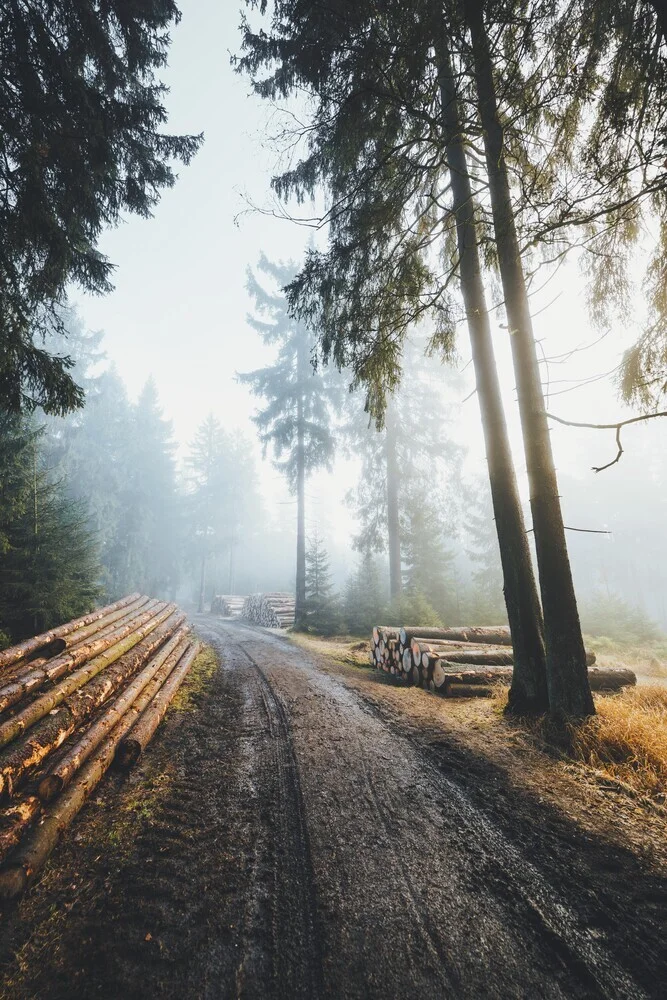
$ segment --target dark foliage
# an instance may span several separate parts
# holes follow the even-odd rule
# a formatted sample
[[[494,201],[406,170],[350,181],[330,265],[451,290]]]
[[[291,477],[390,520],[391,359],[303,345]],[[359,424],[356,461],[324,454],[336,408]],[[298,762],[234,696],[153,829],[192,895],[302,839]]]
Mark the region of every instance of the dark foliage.
[[[68,281],[96,294],[109,291],[113,264],[96,248],[103,228],[116,224],[122,211],[149,217],[162,189],[174,184],[173,160],[188,162],[200,144],[201,137],[163,134],[165,89],[156,75],[165,65],[171,27],[181,16],[172,0],[145,0],[130,4],[122,0],[97,0],[84,4],[67,0],[4,3],[0,8],[0,310],[0,399],[5,410],[16,412],[39,405],[48,413],[63,413],[82,404],[82,391],[72,378],[68,355],[46,351],[39,339],[50,329],[62,327],[57,305],[62,304]]]

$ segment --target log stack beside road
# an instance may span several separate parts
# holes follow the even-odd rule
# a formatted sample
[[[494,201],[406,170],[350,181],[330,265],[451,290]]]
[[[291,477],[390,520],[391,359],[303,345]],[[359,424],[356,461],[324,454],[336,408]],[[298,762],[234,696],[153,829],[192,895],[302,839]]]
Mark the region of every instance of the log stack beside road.
[[[182,613],[175,605],[133,594],[98,611],[0,652],[0,900],[18,896],[39,872],[62,832],[92,793],[116,755],[123,766],[130,766],[144,749],[191,666],[198,648]]]
[[[243,613],[244,604],[247,599],[245,596],[229,595],[215,595],[211,603],[211,614],[218,614],[224,617],[240,618]]]
[[[513,654],[509,629],[505,627],[463,627],[440,628],[385,626],[376,626],[373,630],[370,648],[370,661],[372,666],[396,678],[397,682],[426,688],[447,697],[490,696],[495,684],[512,682]],[[603,669],[593,668],[595,653],[586,652],[591,688],[598,691],[612,691],[636,683],[636,676],[631,670]]]
[[[295,617],[295,597],[288,593],[277,592],[251,595],[246,599],[243,608],[243,618],[252,623],[271,628],[289,628],[294,625]]]

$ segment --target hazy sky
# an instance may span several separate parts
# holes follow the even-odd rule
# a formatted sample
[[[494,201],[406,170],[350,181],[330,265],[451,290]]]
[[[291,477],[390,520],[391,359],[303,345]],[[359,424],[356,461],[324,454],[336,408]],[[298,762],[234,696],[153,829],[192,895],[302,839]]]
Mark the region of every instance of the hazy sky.
[[[240,7],[215,0],[183,2],[183,22],[175,29],[165,81],[172,89],[167,101],[171,132],[205,132],[205,143],[189,168],[181,168],[176,188],[164,194],[152,220],[132,218],[102,239],[101,248],[117,266],[114,294],[97,299],[74,292],[73,297],[88,328],[104,330],[106,350],[134,396],[151,373],[155,377],[166,414],[173,420],[178,441],[187,443],[197,425],[210,410],[227,426],[255,435],[249,417],[256,404],[245,389],[234,382],[234,373],[261,365],[268,355],[247,323],[246,268],[255,264],[261,251],[271,258],[300,259],[310,234],[305,228],[257,214],[244,214],[236,224],[235,217],[244,210],[246,194],[257,203],[267,203],[269,182],[277,157],[265,138],[272,111],[250,92],[250,84],[230,68],[230,53],[238,51]],[[631,325],[615,331],[595,346],[567,358],[561,356],[575,348],[593,343],[600,335],[587,320],[577,262],[571,262],[534,299],[536,332],[545,357],[560,356],[548,366],[550,407],[562,416],[606,421],[622,411],[608,378],[576,389],[576,382],[614,369],[638,330]],[[591,474],[581,448],[591,441],[580,432],[559,427],[553,436],[559,468],[590,479],[590,488],[603,498],[609,480],[623,474],[621,467],[611,470],[606,481]],[[335,481],[321,476],[311,486],[312,506],[342,539],[350,530],[349,514],[342,512],[340,498],[354,467],[347,465]],[[477,403],[474,397],[461,405],[459,437],[470,445],[469,471],[484,473]],[[496,339],[516,455],[519,439],[506,332],[499,328]],[[262,483],[271,508],[282,496],[282,485],[268,463],[262,469]],[[613,456],[613,438],[598,431],[600,459]],[[461,331],[461,369],[470,359],[465,332]],[[628,444],[645,433],[639,429],[627,432]],[[438,392],[439,372],[434,365],[433,389]]]

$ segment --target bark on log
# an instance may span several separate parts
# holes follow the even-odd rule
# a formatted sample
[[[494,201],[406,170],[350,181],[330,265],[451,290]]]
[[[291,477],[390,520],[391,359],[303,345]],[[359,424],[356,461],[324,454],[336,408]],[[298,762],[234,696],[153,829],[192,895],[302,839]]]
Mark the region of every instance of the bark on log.
[[[615,691],[620,689],[625,686],[635,686],[637,682],[636,675],[633,671],[628,669],[596,668],[598,667],[588,670],[588,677],[591,689],[594,691]]]
[[[28,827],[33,823],[40,810],[40,799],[33,795],[24,798],[19,802],[5,810],[0,819],[0,862],[4,859],[15,846],[19,843]]]
[[[0,725],[0,748],[4,747],[55,708],[69,695],[88,681],[139,643],[171,615],[176,611],[176,604],[158,606],[156,613],[137,629],[130,632],[127,636],[87,662],[58,683],[50,691],[36,699],[12,717]]]
[[[405,626],[400,629],[400,638],[403,645],[408,645],[413,638],[434,639],[444,639],[482,644],[511,645],[511,640],[509,628],[504,626],[490,627],[472,626],[468,627],[464,626],[443,628],[425,628],[421,626]]]
[[[56,640],[61,639],[80,628],[88,625],[104,617],[114,610],[126,606],[139,598],[141,594],[135,593],[122,599],[70,622],[33,637],[0,652],[0,669],[25,658]]]
[[[13,793],[50,753],[54,751],[141,667],[154,652],[165,642],[184,620],[183,612],[175,611],[137,645],[81,687],[71,693],[56,711],[40,719],[24,739],[20,740],[0,753],[0,798],[5,798]]]
[[[45,863],[64,829],[70,824],[85,802],[95,789],[113,760],[117,745],[134,724],[141,713],[155,696],[173,668],[173,664],[168,659],[110,734],[77,774],[69,787],[54,801],[42,823],[27,836],[13,856],[11,864],[0,873],[0,899],[10,900],[21,894],[38,873]]]
[[[95,656],[105,651],[128,636],[154,617],[159,611],[159,601],[150,601],[141,609],[139,614],[134,613],[122,618],[109,630],[104,630],[103,634],[97,635],[61,654],[45,661],[30,662],[12,681],[0,687],[0,714],[16,704],[29,694],[42,688],[48,682],[55,682]],[[0,736],[0,746],[4,745]]]
[[[165,714],[178,689],[184,680],[198,651],[198,645],[194,645],[182,658],[165,683],[134,727],[118,746],[117,759],[120,766],[127,768],[133,766],[147,745]]]
[[[167,661],[171,661],[171,670],[178,663],[189,644],[189,627],[181,626],[167,643],[150,659],[148,663],[134,679],[114,701],[100,718],[96,720],[81,739],[75,742],[65,755],[38,784],[38,795],[42,801],[49,802],[69,784],[77,771],[91,755],[130,708],[147,685]]]

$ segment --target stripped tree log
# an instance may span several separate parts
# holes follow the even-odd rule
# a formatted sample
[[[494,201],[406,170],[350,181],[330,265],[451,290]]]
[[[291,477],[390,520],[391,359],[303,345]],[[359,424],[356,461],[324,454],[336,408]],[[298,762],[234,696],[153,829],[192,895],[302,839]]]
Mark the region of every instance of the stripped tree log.
[[[49,802],[69,784],[75,774],[130,708],[147,685],[167,661],[171,661],[169,672],[179,661],[189,644],[189,629],[182,626],[162,648],[153,656],[141,671],[113,702],[99,719],[90,726],[81,739],[77,741],[38,784],[38,795],[42,801]]]
[[[121,640],[114,643],[100,655],[94,657],[60,681],[51,690],[39,697],[0,725],[0,748],[5,746],[54,709],[69,695],[87,682],[139,643],[149,634],[161,625],[175,610],[176,605],[158,605],[151,617]]]
[[[25,738],[17,741],[0,753],[0,797],[11,795],[31,773],[81,725],[88,720],[101,705],[123,685],[174,632],[184,620],[184,615],[169,605],[166,611],[169,617],[156,627],[144,638],[115,662],[95,670],[90,679],[75,688],[70,688],[63,697],[61,691],[54,704],[61,705],[56,711],[48,710],[49,714],[42,713]],[[73,676],[62,684],[71,683]]]
[[[114,610],[125,607],[141,597],[137,592],[122,599],[70,622],[57,627],[6,649],[0,652],[0,669],[34,654],[39,655],[38,651],[47,647],[55,641],[63,639],[80,628],[88,625],[104,617]]]
[[[113,623],[111,627],[104,629],[98,634],[94,634],[65,652],[46,660],[31,662],[25,665],[22,671],[9,682],[0,687],[0,714],[33,692],[42,688],[49,682],[55,682],[92,658],[110,648],[132,634],[143,625],[152,620],[163,606],[154,601],[148,601],[139,609]],[[0,734],[0,747],[4,744]]]
[[[466,626],[442,628],[425,628],[421,626],[404,626],[399,629],[399,637],[403,645],[408,645],[413,638],[455,640],[482,644],[505,645],[511,645],[511,639],[509,628],[504,626],[483,627],[479,626]]]
[[[117,745],[135,721],[138,713],[145,709],[168,676],[165,671],[169,666],[169,658],[139,696],[132,707],[120,720],[109,735],[77,773],[69,787],[54,800],[40,824],[32,829],[12,855],[11,860],[0,873],[0,899],[9,900],[21,894],[34,879],[41,869],[64,831],[96,788],[113,760]]]
[[[1,862],[20,841],[25,832],[32,824],[40,812],[40,799],[36,796],[30,795],[6,809],[0,817],[0,860]]]
[[[194,645],[183,657],[134,727],[118,746],[117,757],[119,765],[125,768],[131,767],[137,760],[152,737],[175,695],[190,669],[198,650],[198,646]]]

